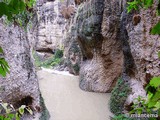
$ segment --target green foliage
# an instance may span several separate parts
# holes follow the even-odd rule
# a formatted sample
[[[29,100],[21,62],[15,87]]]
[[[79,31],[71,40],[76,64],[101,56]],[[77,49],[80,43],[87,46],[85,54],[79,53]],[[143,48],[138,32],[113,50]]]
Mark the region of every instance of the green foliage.
[[[11,20],[15,14],[19,14],[19,12],[21,12],[25,10],[25,3],[21,0],[12,0],[9,2],[8,0],[6,4],[5,1],[1,2],[0,3],[0,17],[3,17],[1,16],[6,15],[9,21],[10,20]]]
[[[127,9],[128,13],[132,11],[133,10],[139,10],[141,8],[145,8],[146,9],[152,6],[154,2],[154,0],[134,0],[131,2],[127,2],[128,6]],[[156,34],[160,35],[160,21],[154,26],[153,27],[151,31],[151,34],[155,35]],[[157,15],[160,15],[160,0],[159,1],[159,3],[157,7]]]
[[[137,98],[136,98],[132,107],[133,109],[134,110],[130,111],[131,115],[132,113],[139,114],[145,113],[148,114],[156,114],[160,115],[160,77],[154,77],[149,81],[151,82],[147,85],[146,89],[147,93],[147,99],[144,98],[140,96]],[[156,118],[152,118],[152,120],[156,120]]]
[[[159,34],[160,36],[160,21],[152,28],[151,33],[151,34],[156,35],[154,34]]]
[[[3,52],[3,50],[0,46],[0,54],[4,53]]]
[[[128,5],[127,10],[129,12],[130,12],[134,9],[135,10],[140,10],[138,9],[145,7],[143,8],[148,8],[152,6],[153,4],[153,0],[134,0],[131,2],[127,2]]]
[[[9,66],[5,59],[4,58],[0,58],[0,73],[4,78],[8,72],[9,74]]]
[[[63,50],[57,49],[55,53],[55,58],[62,58],[63,56]]]
[[[146,101],[146,99],[140,96],[137,96],[139,97],[134,100],[134,104],[132,106],[133,110],[132,108],[132,111],[130,111],[130,114],[134,113],[135,114],[149,113],[151,113],[151,109],[148,108]]]
[[[55,56],[51,57],[47,60],[43,62],[42,62],[41,66],[47,68],[52,67],[56,65],[60,64],[61,60],[60,58],[55,58]]]
[[[152,6],[153,2],[153,0],[135,0],[131,2],[127,2],[128,4],[127,11],[130,12],[134,9],[134,10],[138,10],[141,6],[142,9],[142,7],[147,8],[151,6]]]
[[[127,97],[129,94],[131,90],[129,87],[129,86],[126,82],[122,80],[122,78],[118,80],[116,85],[114,89],[113,89],[111,93],[110,104],[110,108],[111,112],[115,114],[115,115],[119,115],[122,114],[123,108],[125,102]]]
[[[5,77],[8,72],[9,74],[9,66],[5,59],[4,58],[0,58],[0,75],[4,77]],[[1,47],[0,48],[0,55],[4,54],[3,53],[3,51]]]
[[[110,120],[136,120],[134,118],[130,118],[123,114],[121,114],[117,116],[115,116]]]
[[[33,7],[36,1],[37,0],[24,0],[26,1],[22,0],[2,0],[2,2],[0,2],[0,16],[1,18],[4,14],[10,22],[13,22],[21,26],[26,27],[29,20],[31,18],[32,12]]]
[[[33,52],[33,56],[35,61],[35,65],[38,67],[43,67],[48,68],[53,67],[61,63],[62,62],[63,52],[62,50],[58,50],[55,52],[55,56],[54,54],[53,56],[48,58],[45,60],[41,60],[40,58],[34,50]]]
[[[148,85],[147,85],[146,89],[148,94],[147,95],[148,99],[147,104],[149,109],[150,108],[156,110],[158,110],[160,113],[160,77],[153,77]]]
[[[31,114],[33,114],[32,110],[27,106],[25,105],[23,105],[17,109],[14,108],[13,105],[7,103],[1,102],[0,105],[0,120],[20,120],[21,116],[23,115],[25,111],[27,111]]]
[[[160,58],[160,50],[158,53],[158,57]]]
[[[138,10],[139,9],[139,5],[141,5],[141,1],[139,0],[135,0],[132,2],[126,2],[128,3],[128,7],[127,8],[128,13],[132,11],[133,9]]]

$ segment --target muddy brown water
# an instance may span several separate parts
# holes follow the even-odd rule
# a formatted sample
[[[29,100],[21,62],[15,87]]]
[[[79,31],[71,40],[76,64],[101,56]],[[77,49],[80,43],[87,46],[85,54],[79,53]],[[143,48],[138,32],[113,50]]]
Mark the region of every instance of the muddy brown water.
[[[108,104],[110,96],[110,94],[102,93],[95,93],[82,91],[79,87],[79,81],[77,76],[74,76],[66,72],[61,72],[45,69],[41,69],[43,70],[38,71],[39,83],[41,92],[44,99],[45,104],[51,116],[50,120],[110,120],[111,113],[110,113]]]

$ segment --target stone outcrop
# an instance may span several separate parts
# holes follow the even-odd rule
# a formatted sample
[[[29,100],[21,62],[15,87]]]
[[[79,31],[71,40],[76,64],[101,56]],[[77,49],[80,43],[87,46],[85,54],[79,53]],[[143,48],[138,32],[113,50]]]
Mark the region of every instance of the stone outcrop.
[[[58,0],[52,1],[44,1],[38,0],[37,3],[37,7],[36,5],[37,10],[36,13],[35,18],[37,17],[36,21],[33,21],[35,25],[31,33],[34,37],[32,41],[33,42],[32,46],[34,46],[34,48],[37,52],[53,54],[57,48],[58,49],[59,49],[63,47],[63,43],[62,42],[64,37],[64,33],[66,21],[62,15],[61,13],[61,9],[64,4],[65,6],[65,2],[62,2]]]
[[[26,33],[17,26],[5,27],[0,23],[0,36],[1,38],[0,45],[4,48],[5,56],[11,67],[11,73],[6,78],[0,78],[1,87],[2,89],[0,97],[7,102],[11,102],[16,105],[17,105],[18,100],[29,96],[33,97],[33,101],[34,105],[38,105],[39,101],[39,93],[37,80],[32,62],[31,53],[32,46],[38,53],[53,54],[55,50],[64,47],[64,57],[67,62],[69,72],[80,76],[80,81],[79,85],[81,89],[88,91],[101,92],[110,92],[114,86],[118,78],[121,77],[123,82],[129,84],[132,91],[128,97],[126,102],[126,106],[131,104],[134,98],[135,98],[139,95],[144,96],[146,95],[144,88],[153,76],[160,76],[160,62],[157,54],[160,49],[160,36],[156,35],[151,35],[150,32],[151,28],[160,20],[160,17],[156,17],[156,7],[158,4],[155,0],[154,6],[148,9],[138,11],[133,11],[127,14],[126,5],[127,0],[67,0],[63,1],[55,0],[38,0],[36,7],[37,10],[34,19],[34,25],[29,34]]]
[[[80,73],[80,88],[87,91],[104,92],[110,92],[116,81],[121,76],[124,81],[129,83],[132,90],[131,94],[128,97],[126,104],[130,104],[138,95],[145,96],[145,92],[144,87],[149,83],[150,79],[154,76],[160,76],[160,69],[158,56],[158,52],[160,49],[160,37],[157,35],[151,35],[150,33],[151,27],[157,23],[160,19],[160,18],[156,16],[156,6],[159,4],[155,2],[153,7],[147,10],[141,10],[140,12],[134,11],[131,13],[127,13],[126,6],[126,0],[117,0],[113,1],[109,0],[90,0],[81,2],[77,0],[77,4],[79,4],[73,23],[75,31],[74,33],[74,37],[69,37],[71,38],[69,43],[75,42],[80,49],[79,53],[83,53],[82,54],[79,59]]]
[[[109,9],[109,8],[113,10],[117,7],[120,7],[115,5],[113,9],[109,5],[111,4],[106,4],[105,5],[104,0],[92,0],[81,4],[78,8],[75,17],[74,24],[76,29],[76,33],[75,37],[78,44],[77,46],[80,46],[80,52],[82,52],[81,58],[79,58],[82,62],[78,62],[80,67],[80,88],[87,91],[104,92],[110,92],[116,81],[120,75],[122,71],[123,57],[120,40],[118,38],[119,32],[118,34],[120,24],[118,24],[118,20],[120,19],[120,16],[112,15],[110,15],[110,11],[105,10],[105,14],[103,9]],[[113,28],[111,27],[116,24],[117,25]],[[116,12],[120,12],[118,8]]]
[[[31,105],[33,110],[34,111],[38,112],[38,108],[40,108],[40,103],[39,105],[40,99],[40,95],[38,82],[33,64],[32,58],[31,56],[31,52],[29,40],[27,36],[27,34],[22,28],[13,25],[6,27],[2,24],[2,20],[1,19],[0,26],[0,46],[3,48],[4,52],[5,59],[6,59],[10,67],[10,73],[4,78],[0,77],[0,100],[3,100],[4,102],[11,103],[16,108],[20,107],[22,105]],[[29,119],[31,120],[33,116]]]
[[[99,1],[99,0],[95,1],[92,1],[88,2],[88,5],[84,6],[82,12],[82,16],[86,17],[86,19],[82,19],[85,21],[80,22],[80,19],[78,22],[80,23],[79,26],[80,27],[78,33],[79,41],[82,47],[84,55],[84,60],[83,60],[80,72],[80,88],[88,91],[103,92],[107,92],[111,91],[112,87],[114,86],[115,82],[120,75],[121,74],[123,59],[120,41],[118,38],[118,32],[119,24],[116,24],[117,23],[118,19],[118,16],[109,14],[110,11],[107,11],[103,12],[105,8],[114,10],[114,9],[119,6],[111,7],[110,8],[110,4],[105,4],[108,6],[105,6],[104,1],[104,0]],[[86,6],[90,6],[88,10],[88,12]],[[117,25],[113,28],[112,23],[113,25],[115,24]]]
[[[158,4],[158,0],[151,9],[143,10],[142,9],[139,13],[137,12],[132,13],[132,14],[129,20],[127,17],[128,16],[123,15],[127,22],[128,21],[125,27],[126,31],[126,35],[128,36],[128,46],[129,44],[131,54],[133,58],[134,63],[134,67],[132,67],[134,72],[135,73],[131,75],[127,75],[131,78],[129,78],[130,85],[132,89],[132,94],[130,94],[127,100],[126,104],[128,104],[132,102],[134,98],[138,97],[139,95],[144,96],[145,96],[145,92],[144,89],[151,79],[152,78],[156,76],[160,76],[160,60],[158,57],[158,51],[160,51],[160,36],[158,35],[151,35],[150,33],[151,29],[160,19],[160,17],[156,16],[156,7]],[[137,19],[141,19],[137,21]]]
[[[127,82],[132,90],[131,94],[127,97],[126,106],[132,103],[133,99],[137,97],[138,95],[145,96],[145,92],[144,87],[149,83],[150,79],[154,76],[160,76],[160,68],[159,64],[158,54],[157,54],[160,49],[160,37],[156,35],[151,35],[150,33],[151,27],[157,23],[160,19],[160,18],[155,15],[155,11],[157,3],[151,8],[147,10],[135,11],[131,13],[127,13],[126,6],[126,0],[76,0],[74,2],[71,0],[70,3],[64,2],[65,4],[59,3],[57,8],[57,1],[44,1],[37,5],[39,8],[38,16],[39,14],[39,24],[36,30],[36,39],[35,47],[39,52],[47,50],[51,52],[55,49],[59,47],[64,45],[64,58],[66,58],[69,72],[76,75],[80,75],[80,81],[79,85],[81,89],[88,91],[101,92],[110,92],[115,85],[118,78],[121,77],[124,82]],[[76,8],[75,9],[76,13],[71,9],[71,12],[67,12],[69,8]],[[53,30],[51,33],[51,29],[56,29],[57,35]],[[59,21],[63,21],[60,24]],[[58,19],[58,22],[55,21]]]

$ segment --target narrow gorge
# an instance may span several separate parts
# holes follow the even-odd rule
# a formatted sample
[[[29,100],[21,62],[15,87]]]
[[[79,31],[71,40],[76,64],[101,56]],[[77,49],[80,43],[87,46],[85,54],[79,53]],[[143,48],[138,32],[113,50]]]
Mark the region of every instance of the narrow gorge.
[[[6,117],[11,114],[17,116],[23,120],[160,120],[160,94],[159,90],[160,82],[160,0],[146,0],[147,2],[139,0],[1,0],[0,5],[0,81],[0,120],[19,120],[16,118]],[[7,72],[7,68],[2,66],[8,64],[10,69],[6,75],[3,71]],[[10,4],[14,9],[5,7]],[[13,14],[11,18],[9,16],[13,9]],[[150,117],[146,117],[140,115],[147,115]],[[19,12],[15,12],[17,7]],[[147,102],[153,100],[151,104]],[[20,12],[21,8],[25,10]],[[23,7],[23,1],[25,4]]]

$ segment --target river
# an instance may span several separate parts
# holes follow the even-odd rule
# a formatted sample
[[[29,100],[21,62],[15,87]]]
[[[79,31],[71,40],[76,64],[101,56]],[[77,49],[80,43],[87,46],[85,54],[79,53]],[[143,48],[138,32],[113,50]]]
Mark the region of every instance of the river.
[[[110,94],[106,93],[95,93],[82,91],[79,87],[79,83],[78,76],[75,76],[63,71],[62,72],[53,70],[45,69],[43,68],[42,70],[38,71],[39,83],[41,92],[44,99],[45,104],[51,116],[50,120],[110,120],[109,116],[111,115],[108,104],[110,98]]]

